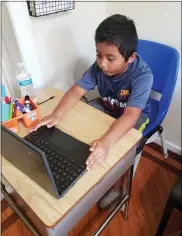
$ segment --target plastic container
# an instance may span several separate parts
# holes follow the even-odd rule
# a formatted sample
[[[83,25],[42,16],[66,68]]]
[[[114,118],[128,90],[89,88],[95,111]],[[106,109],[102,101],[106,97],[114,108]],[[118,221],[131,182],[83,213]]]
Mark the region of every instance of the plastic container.
[[[2,123],[5,127],[9,129],[15,133],[19,132],[18,131],[18,118],[14,118],[12,119]]]
[[[31,128],[35,126],[39,121],[40,120],[38,107],[36,103],[34,102],[32,98],[30,98],[30,103],[33,109],[33,110],[25,114],[22,114],[10,120],[3,122],[2,124],[9,129],[16,133],[18,132],[18,121],[21,120],[22,120],[24,124],[27,128]],[[17,101],[20,103],[24,105],[25,99],[26,98],[21,98]]]
[[[18,86],[20,90],[21,94],[21,97],[26,97],[24,96],[29,95],[36,103],[37,99],[36,98],[34,89],[32,80],[31,75],[25,68],[23,63],[22,62],[18,62],[20,63],[17,63],[16,80],[17,79]]]

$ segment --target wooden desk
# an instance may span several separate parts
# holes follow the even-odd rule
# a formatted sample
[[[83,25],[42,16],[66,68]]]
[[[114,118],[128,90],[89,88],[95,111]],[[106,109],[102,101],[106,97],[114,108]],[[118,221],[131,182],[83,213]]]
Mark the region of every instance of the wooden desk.
[[[110,150],[108,158],[105,162],[94,167],[92,171],[85,173],[63,198],[57,199],[44,190],[31,179],[5,159],[2,156],[2,169],[3,183],[8,184],[14,189],[14,200],[33,223],[42,235],[56,235],[63,236],[67,234],[72,228],[104,194],[134,162],[135,154],[135,147],[141,138],[141,134],[137,131],[133,129],[127,134]],[[88,144],[102,136],[113,122],[113,118],[80,101],[63,117],[57,127],[74,137]],[[55,95],[55,98],[39,106],[41,118],[51,113],[60,100],[63,95],[63,93],[56,89],[50,88],[45,89],[41,89],[37,94],[39,101],[41,101],[51,96]],[[18,134],[23,138],[29,130],[21,124],[19,125],[20,130]],[[17,196],[21,200],[21,204],[18,204]]]

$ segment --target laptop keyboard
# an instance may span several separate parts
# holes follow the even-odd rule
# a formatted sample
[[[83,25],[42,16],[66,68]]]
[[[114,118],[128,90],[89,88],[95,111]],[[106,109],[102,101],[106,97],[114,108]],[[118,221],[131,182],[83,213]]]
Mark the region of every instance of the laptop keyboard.
[[[70,184],[86,169],[82,166],[79,166],[75,164],[75,160],[71,161],[54,151],[49,147],[49,143],[45,140],[41,139],[37,135],[31,134],[29,134],[29,135],[25,137],[25,139],[43,151],[44,151],[46,158],[51,170],[52,175],[58,191],[61,194],[65,191]]]

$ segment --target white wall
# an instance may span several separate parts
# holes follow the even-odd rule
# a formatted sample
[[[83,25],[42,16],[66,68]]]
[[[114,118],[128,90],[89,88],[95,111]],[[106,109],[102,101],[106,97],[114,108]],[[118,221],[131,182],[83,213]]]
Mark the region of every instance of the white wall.
[[[181,57],[181,2],[115,2],[107,3],[107,15],[117,14],[115,13],[123,14],[131,18],[135,21],[138,32],[140,38],[151,40],[163,43],[176,48],[179,52]],[[165,132],[168,143],[168,147],[180,153],[181,145],[181,67],[179,73],[179,74],[174,94],[170,108],[166,118],[163,125],[164,125]]]
[[[106,3],[94,3],[76,2],[75,9],[67,12],[63,12],[53,15],[36,18],[31,18],[32,26],[35,38],[36,45],[40,60],[44,79],[46,85],[53,85],[61,89],[66,90],[78,80],[81,76],[95,60],[95,53],[94,36],[95,30],[98,25],[106,16]]]
[[[142,38],[156,41],[167,44],[176,48],[181,52],[181,37],[180,33],[181,29],[181,5],[177,2],[91,2],[76,2],[75,9],[71,11],[38,18],[29,17],[34,37],[35,45],[39,59],[45,85],[49,85],[57,87],[61,89],[66,90],[77,80],[80,78],[83,73],[91,64],[95,59],[94,32],[100,22],[109,15],[118,13],[127,15],[134,19],[136,23],[139,35]],[[180,151],[181,141],[181,109],[181,74],[179,71],[179,76],[177,84],[170,109],[164,122],[164,127],[166,132],[166,136],[171,148],[177,148],[176,151]],[[28,8],[24,2],[20,4],[24,4],[24,8]]]
[[[32,28],[30,20],[30,17],[28,13],[27,2],[25,1],[8,1],[3,3],[7,5],[7,6],[9,14],[15,35],[17,43],[19,47],[20,53],[25,66],[30,73],[31,73],[33,82],[35,88],[38,88],[43,87],[44,83],[42,75],[42,72],[40,68],[39,58],[37,54],[37,49],[36,51],[34,37],[32,32]]]
[[[12,96],[17,96],[20,94],[18,88],[16,84],[16,63],[22,61],[18,46],[16,40],[14,32],[10,18],[7,7],[5,2],[1,4],[2,8],[2,18],[1,16],[2,24],[2,64],[3,80],[2,82],[6,85],[7,91],[8,94]]]
[[[12,65],[14,70],[16,70],[16,63],[20,62],[21,60],[21,58],[18,46],[16,40],[14,32],[10,18],[6,4],[7,3],[2,3],[2,34],[8,48],[8,50],[11,56]]]

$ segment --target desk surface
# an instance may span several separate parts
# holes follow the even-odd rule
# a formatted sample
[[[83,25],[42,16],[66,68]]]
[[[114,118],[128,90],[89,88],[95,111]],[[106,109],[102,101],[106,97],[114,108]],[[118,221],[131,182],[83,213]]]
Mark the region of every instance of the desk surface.
[[[133,128],[110,150],[108,158],[105,162],[94,167],[93,170],[85,173],[63,198],[57,199],[43,189],[27,176],[4,158],[2,156],[2,174],[3,176],[15,190],[24,200],[27,204],[40,219],[44,223],[46,227],[51,228],[57,224],[90,190],[100,182],[109,171],[111,169],[116,165],[118,161],[122,158],[138,143],[141,138],[141,134]],[[60,123],[57,127],[74,137],[88,144],[94,140],[100,138],[105,133],[109,126],[113,123],[114,119],[111,117],[80,101],[61,119]],[[52,88],[47,88],[45,89],[41,89],[37,94],[39,101],[41,101],[51,96],[55,95],[55,98],[39,106],[40,113],[40,117],[43,117],[51,113],[63,95],[63,93],[56,89]],[[21,122],[19,126],[20,129],[18,134],[23,137],[27,134],[28,130]]]

